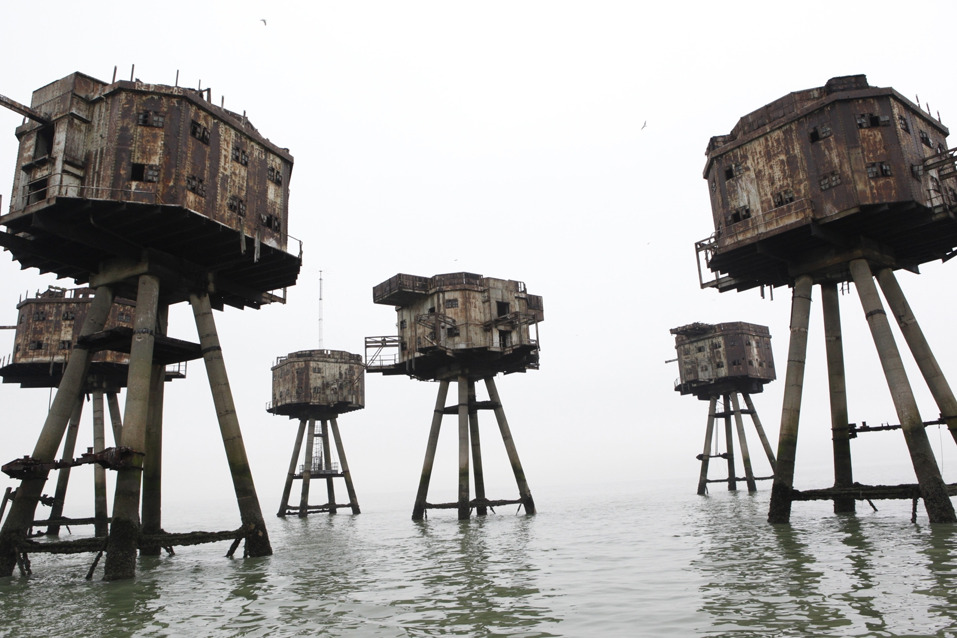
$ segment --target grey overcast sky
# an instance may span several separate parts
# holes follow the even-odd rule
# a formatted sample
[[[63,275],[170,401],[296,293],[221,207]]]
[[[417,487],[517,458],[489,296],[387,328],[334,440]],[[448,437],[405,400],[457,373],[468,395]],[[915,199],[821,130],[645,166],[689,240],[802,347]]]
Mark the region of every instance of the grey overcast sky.
[[[646,488],[669,480],[695,487],[707,405],[672,391],[677,372],[670,328],[692,322],[748,321],[770,326],[779,375],[786,361],[790,291],[775,289],[773,302],[755,292],[722,294],[699,289],[693,245],[713,232],[703,156],[710,136],[729,133],[739,117],[792,91],[821,86],[834,75],[865,74],[874,86],[889,86],[939,112],[944,124],[957,125],[957,97],[947,45],[957,12],[954,2],[689,2],[288,2],[52,2],[42,8],[10,1],[0,11],[0,93],[28,104],[33,90],[76,70],[107,81],[113,76],[169,84],[211,87],[214,102],[247,114],[259,131],[293,153],[289,232],[304,242],[304,267],[287,305],[242,311],[228,309],[216,316],[260,500],[268,517],[276,510],[294,439],[295,423],[265,412],[275,357],[318,346],[318,272],[324,271],[324,347],[362,353],[363,337],[395,333],[394,311],[372,303],[371,287],[398,272],[427,276],[462,270],[522,281],[545,302],[540,370],[498,379],[499,387],[531,488],[618,485]],[[411,510],[437,386],[400,377],[368,376],[365,409],[339,419],[359,496],[391,492]],[[166,391],[164,509],[168,512],[197,501],[233,498],[203,365],[194,362],[186,380],[173,383]],[[829,426],[820,303],[815,299],[796,479],[798,488],[830,485]],[[851,421],[897,422],[855,294],[843,296]],[[900,279],[946,374],[955,379],[953,264],[931,264]],[[48,404],[48,391],[0,386],[0,463],[31,452]],[[885,433],[853,443],[861,482],[907,482],[912,476],[900,433]],[[0,324],[13,324],[20,297],[57,283],[4,258],[0,259]],[[491,417],[483,417],[489,497],[502,498],[516,494]],[[0,192],[5,212],[15,169],[19,115],[0,109]],[[443,433],[430,501],[454,499],[454,428]],[[783,377],[754,399],[776,447]],[[930,433],[948,481],[957,480],[957,449],[934,428]],[[172,314],[172,335],[196,340],[191,314],[181,305]],[[73,484],[67,514],[88,515],[86,477]],[[910,370],[925,420],[938,412],[912,365]],[[753,433],[750,443],[758,475],[770,474]],[[88,410],[78,447],[92,445]],[[0,352],[11,352],[13,334],[0,332]]]

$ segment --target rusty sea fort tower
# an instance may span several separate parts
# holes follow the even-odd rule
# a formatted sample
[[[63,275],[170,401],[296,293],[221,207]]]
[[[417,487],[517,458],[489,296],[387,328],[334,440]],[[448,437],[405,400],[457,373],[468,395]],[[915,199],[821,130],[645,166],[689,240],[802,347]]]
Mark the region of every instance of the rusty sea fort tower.
[[[535,514],[535,506],[494,380],[495,374],[521,372],[539,367],[538,323],[544,320],[542,296],[527,294],[525,283],[460,272],[427,277],[399,274],[373,288],[374,303],[394,306],[397,314],[398,335],[366,338],[366,364],[369,371],[440,382],[423,467],[412,515],[413,520],[424,519],[427,508],[456,509],[459,520],[469,519],[473,508],[478,516],[485,516],[491,507],[517,503],[528,514]],[[486,498],[478,420],[478,410],[493,410],[519,492],[518,500],[491,500]],[[426,502],[442,419],[445,414],[458,415],[458,497],[456,502],[437,504]],[[449,384],[457,381],[458,396],[455,404],[446,406]],[[484,381],[489,399],[478,401],[475,387],[478,380]],[[474,480],[475,498],[470,500],[470,451]]]
[[[127,385],[129,354],[121,351],[99,350],[92,355],[85,382],[70,419],[63,445],[61,460],[48,464],[58,472],[55,492],[52,497],[41,497],[41,503],[51,508],[48,520],[33,520],[33,526],[46,525],[46,536],[58,536],[61,526],[94,525],[94,534],[99,537],[107,536],[109,522],[105,467],[110,453],[105,446],[104,397],[109,410],[114,447],[120,445],[122,420],[117,393]],[[93,291],[89,288],[68,289],[51,286],[47,290],[19,301],[12,357],[3,362],[0,372],[4,383],[17,383],[23,388],[56,388],[60,383],[66,365],[77,344],[79,334],[93,301]],[[90,518],[67,518],[62,515],[73,466],[92,463],[94,478],[94,516]],[[133,301],[116,298],[104,326],[104,334],[132,334]],[[75,456],[85,397],[91,397],[93,417],[92,445],[78,460]],[[29,476],[36,466],[28,460],[19,459],[3,466],[3,471],[15,479]],[[164,371],[166,381],[185,377],[186,361],[169,364]],[[14,493],[8,486],[0,506],[0,518]]]
[[[926,433],[887,315],[893,315],[939,408],[941,418],[957,441],[957,403],[893,273],[901,268],[916,272],[920,264],[954,257],[957,244],[957,167],[954,150],[946,148],[947,128],[922,108],[890,88],[870,87],[863,75],[832,78],[824,86],[789,94],[741,118],[730,134],[711,138],[704,173],[711,195],[714,235],[696,244],[700,271],[702,260],[713,276],[701,277],[701,285],[724,291],[787,285],[793,289],[789,346],[777,460],[768,519],[772,523],[789,523],[792,500],[833,499],[836,512],[854,512],[855,499],[904,498],[923,500],[930,522],[955,522],[957,518]],[[853,281],[877,351],[916,475],[917,485],[865,486],[853,482],[850,441],[856,431],[849,425],[837,286]],[[835,479],[833,488],[800,492],[793,488],[795,456],[802,397],[812,291],[816,284],[821,292],[828,372]],[[890,312],[884,310],[875,277]]]
[[[758,435],[773,473],[775,461],[772,449],[750,395],[762,392],[764,385],[776,379],[768,327],[742,322],[717,324],[693,323],[673,329],[680,377],[674,388],[683,395],[693,395],[700,400],[710,402],[703,451],[698,457],[701,463],[697,494],[707,494],[707,484],[713,482],[727,482],[729,491],[737,490],[737,482],[733,441],[736,433],[748,491],[756,492],[756,481],[774,478],[754,476],[742,415],[749,415]],[[727,479],[708,479],[710,460],[713,456],[727,460]],[[724,420],[725,451],[718,454],[715,434],[715,418]],[[738,395],[742,397],[747,407],[742,409]]]
[[[353,514],[359,514],[360,510],[338,424],[338,415],[364,408],[364,366],[362,356],[338,350],[319,349],[294,352],[278,359],[272,369],[272,399],[267,408],[268,412],[300,420],[277,517],[293,514],[303,518],[311,513],[327,512],[334,515],[340,507],[349,507]],[[322,505],[309,505],[310,484],[313,479],[326,479],[327,502]],[[333,478],[343,478],[350,502],[337,505]],[[289,500],[294,480],[302,480],[299,506],[290,505]],[[303,464],[298,462],[305,437]],[[335,454],[330,441],[330,431],[335,444]],[[317,420],[319,424],[318,434],[316,430]]]
[[[120,444],[103,464],[117,472],[111,524],[106,542],[78,543],[72,551],[106,550],[105,579],[132,578],[138,548],[179,544],[187,540],[163,532],[159,518],[162,435],[162,393],[165,363],[203,357],[241,517],[241,528],[229,533],[209,533],[205,540],[234,537],[230,553],[245,539],[245,555],[264,556],[272,551],[249,467],[212,311],[228,305],[243,309],[285,300],[285,287],[296,284],[302,252],[288,252],[288,189],[293,157],[261,135],[245,116],[210,103],[210,91],[143,83],[137,80],[104,82],[77,72],[35,91],[29,108],[4,97],[0,102],[26,116],[18,130],[19,152],[9,212],[1,217],[0,243],[20,265],[88,285],[95,293],[32,455],[22,460],[20,487],[0,532],[0,577],[24,567],[24,554],[45,548],[26,539],[49,471],[85,382],[93,354],[102,349],[129,353],[127,391]],[[169,305],[188,301],[193,311],[200,343],[183,344],[165,336]],[[117,298],[134,301],[131,333],[105,330],[107,318]]]

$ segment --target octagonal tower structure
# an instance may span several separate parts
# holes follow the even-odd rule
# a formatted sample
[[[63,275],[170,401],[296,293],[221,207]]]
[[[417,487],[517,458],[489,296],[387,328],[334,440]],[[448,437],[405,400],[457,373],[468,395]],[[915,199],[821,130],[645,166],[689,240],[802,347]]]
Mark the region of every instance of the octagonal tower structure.
[[[707,324],[697,322],[669,330],[675,337],[675,346],[679,368],[679,379],[674,389],[683,395],[693,395],[699,399],[710,401],[703,452],[698,456],[701,464],[697,493],[701,495],[707,494],[707,484],[711,482],[727,482],[729,491],[737,490],[733,440],[737,433],[748,492],[756,492],[756,481],[770,479],[774,476],[754,477],[742,415],[749,415],[762,444],[773,474],[775,461],[772,449],[750,395],[762,392],[765,385],[776,377],[768,327],[742,322]],[[708,479],[709,463],[714,456],[727,460],[728,474],[727,479]],[[714,447],[714,427],[716,418],[724,419],[726,451],[719,453]],[[747,407],[742,409],[738,397],[740,393]],[[736,427],[732,430],[732,418]]]
[[[94,347],[129,350],[128,388],[121,445],[130,452],[126,461],[115,465],[117,481],[105,567],[107,580],[133,577],[137,546],[175,544],[154,521],[139,520],[141,475],[160,462],[158,416],[161,412],[163,367],[155,354],[167,347],[166,320],[169,305],[189,300],[200,340],[193,349],[204,358],[242,521],[240,538],[246,541],[245,554],[255,557],[272,553],[249,468],[212,312],[228,304],[242,309],[285,300],[285,288],[296,283],[302,254],[288,251],[288,188],[293,156],[261,135],[245,116],[210,103],[210,91],[146,83],[137,80],[104,82],[78,72],[35,90],[30,107],[5,98],[0,101],[28,118],[17,130],[19,150],[9,213],[0,217],[0,242],[24,268],[33,267],[93,287],[95,296],[34,451],[35,472],[24,477],[0,534],[0,576],[13,572],[47,475],[42,464],[52,462],[81,389]],[[114,298],[134,300],[133,336],[125,338],[102,330]]]
[[[338,415],[363,409],[365,400],[363,356],[338,350],[307,350],[292,353],[278,359],[272,369],[272,399],[267,408],[268,412],[299,420],[299,427],[277,517],[284,517],[294,513],[301,517],[320,512],[336,514],[339,507],[349,507],[354,514],[360,514],[360,510],[338,425]],[[325,478],[328,499],[325,505],[309,505],[310,483],[313,478]],[[337,506],[333,478],[343,478],[349,497],[349,503]],[[288,504],[293,480],[302,480],[299,507]],[[298,463],[305,435],[305,449],[303,463]],[[330,428],[335,444],[335,455],[330,442]],[[316,421],[321,425],[316,433]]]
[[[874,275],[953,436],[957,440],[957,404],[893,274],[898,268],[917,272],[920,264],[957,255],[957,152],[947,147],[948,130],[939,120],[891,88],[871,87],[863,75],[833,78],[821,87],[791,93],[741,118],[729,134],[711,138],[704,173],[711,194],[714,234],[696,245],[701,285],[723,291],[786,285],[793,287],[790,347],[775,476],[769,515],[770,522],[788,523],[793,499],[833,498],[836,511],[853,511],[855,498],[915,498],[923,498],[931,522],[957,522],[955,512],[930,445],[874,280]],[[853,484],[837,285],[854,282],[885,374],[917,478],[917,485],[892,487]],[[793,489],[794,462],[802,393],[812,286],[821,286],[828,364],[835,467],[835,487],[802,493]]]
[[[465,272],[426,277],[399,274],[376,286],[373,291],[373,302],[396,307],[398,335],[366,338],[366,364],[369,371],[392,375],[403,374],[416,379],[440,382],[421,478],[412,515],[413,520],[421,520],[429,508],[457,509],[459,520],[468,519],[473,508],[480,517],[491,507],[508,504],[521,504],[527,514],[535,514],[535,507],[494,380],[495,374],[521,372],[539,367],[538,323],[544,320],[542,297],[528,293],[523,282],[493,278]],[[477,411],[489,408],[494,412],[519,491],[519,498],[511,500],[486,499]],[[459,472],[458,499],[455,503],[429,504],[427,496],[442,417],[446,414],[458,414]],[[457,380],[458,404],[446,406],[449,383]],[[490,397],[485,401],[476,400],[476,380],[483,380]],[[475,498],[470,500],[470,451],[475,484]]]

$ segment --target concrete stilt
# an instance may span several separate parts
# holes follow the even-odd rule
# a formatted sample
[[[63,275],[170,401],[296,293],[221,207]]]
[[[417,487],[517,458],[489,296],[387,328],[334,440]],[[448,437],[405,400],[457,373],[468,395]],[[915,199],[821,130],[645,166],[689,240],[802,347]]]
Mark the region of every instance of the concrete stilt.
[[[733,438],[731,404],[729,395],[725,394],[722,398],[723,404],[723,416],[725,431],[725,439],[727,443],[726,453],[727,457],[728,475],[728,491],[736,491],[736,475],[735,460],[733,444]]]
[[[834,282],[821,283],[823,321],[824,325],[830,404],[835,488],[851,487],[853,483],[845,372],[838,290]],[[854,513],[856,509],[855,498],[834,498],[833,507],[835,513]]]
[[[742,393],[743,397],[764,450],[771,467],[773,471],[777,463],[771,446],[754,405],[750,395],[746,393]]]
[[[862,259],[850,261],[850,271],[862,304],[902,428],[929,518],[932,523],[947,522],[957,522],[957,516],[948,495],[919,413],[896,343],[894,339],[867,261]]]
[[[114,444],[117,446],[121,445],[122,437],[122,417],[119,406],[118,397],[116,392],[106,392],[106,398],[111,420],[111,427],[114,439]]]
[[[220,428],[243,526],[246,532],[246,555],[253,557],[271,555],[272,551],[249,465],[227,375],[221,348],[208,296],[192,294],[189,299],[193,309],[211,391],[219,422]]]
[[[54,460],[76,402],[81,395],[86,379],[92,352],[78,345],[73,351],[64,371],[61,381],[33,452],[33,458],[42,462],[50,462]],[[18,543],[26,537],[34,519],[36,507],[43,490],[47,476],[46,471],[40,476],[23,480],[0,532],[0,577],[10,576],[15,569]],[[113,300],[112,291],[103,285],[96,289],[95,295],[81,331],[81,335],[89,335],[103,329]]]
[[[84,398],[82,393],[77,401],[66,432],[61,460],[68,462],[74,460],[76,442],[83,408]],[[54,501],[50,513],[49,520],[54,521],[61,519],[63,515],[63,509],[72,467],[67,466],[59,469],[55,491]],[[47,528],[46,534],[50,536],[58,536],[61,527],[59,523],[50,523]]]
[[[736,391],[730,394],[732,408],[742,456],[742,462],[745,472],[747,488],[750,493],[756,492],[757,488],[751,464],[749,451],[746,439],[745,431],[739,403]],[[729,441],[729,450],[730,448],[730,439]]]
[[[342,442],[341,437],[336,418],[332,417],[330,422],[340,464],[340,468],[345,482],[349,499],[349,504],[353,514],[359,514],[360,510],[349,467]]]
[[[308,421],[305,444],[305,460],[301,477],[302,482],[301,489],[300,503],[298,514],[299,518],[305,518],[308,514],[308,509],[312,469],[314,462],[313,456],[315,437],[315,419],[309,419]]]
[[[152,390],[153,356],[160,287],[158,278],[145,273],[139,277],[134,318],[134,333],[130,353],[122,445],[142,454],[146,451],[150,401]],[[130,579],[135,575],[135,563],[140,532],[140,499],[144,456],[136,455],[128,466],[117,470],[113,511],[104,570],[104,580]]]
[[[469,417],[468,384],[467,376],[463,375],[458,377],[458,422],[459,450],[458,516],[458,520],[467,520],[470,516],[469,498],[470,494],[469,459]]]
[[[301,419],[297,433],[293,451],[290,462],[286,480],[284,486],[280,507],[277,514],[278,517],[284,517],[287,513],[292,484],[295,477],[299,458],[302,448],[303,439],[307,425],[307,419]]]
[[[328,419],[323,419],[321,423],[321,437],[323,457],[323,468],[325,472],[330,473],[333,471],[332,462],[332,454],[330,442]],[[326,475],[326,482],[329,514],[333,515],[337,513],[337,509],[335,497],[335,492],[332,475]]]
[[[716,407],[718,396],[712,396],[709,400],[709,408],[707,425],[704,444],[701,457],[701,467],[697,491],[698,496],[707,494],[707,478],[712,447]]]
[[[494,412],[519,491],[526,514],[535,514],[536,511],[533,498],[529,488],[505,414],[493,376],[484,378],[490,399],[494,406]]]
[[[890,269],[884,268],[877,272],[877,278],[884,296],[896,319],[906,342],[937,404],[954,440],[957,441],[957,400],[938,363],[904,295],[894,274]]]
[[[427,497],[439,434],[450,382],[446,380],[441,380],[434,409],[424,462],[412,515],[412,520],[422,520],[425,515]]]
[[[94,534],[98,537],[105,537],[109,531],[106,474],[106,469],[98,464],[93,464],[94,478]],[[104,393],[99,388],[92,393],[93,431],[93,449],[95,453],[101,452],[105,447]]]
[[[795,280],[792,299],[788,356],[777,457],[768,517],[769,523],[789,523],[797,442],[805,369],[813,279],[808,275],[801,275]]]
[[[486,498],[482,460],[480,435],[479,431],[478,414],[476,406],[476,393],[474,380],[470,379],[468,384],[469,410],[469,427],[474,480],[476,500],[480,503],[476,507],[476,514],[480,516],[487,515],[487,507],[483,502]]]
[[[154,364],[151,373],[151,381],[146,436],[146,456],[144,460],[142,495],[142,530],[145,535],[162,533],[162,484],[163,432],[163,408],[165,384],[165,366]],[[165,335],[168,316],[168,306],[160,304],[157,311],[157,334]],[[161,550],[160,546],[144,546],[140,550],[141,555],[159,556]]]

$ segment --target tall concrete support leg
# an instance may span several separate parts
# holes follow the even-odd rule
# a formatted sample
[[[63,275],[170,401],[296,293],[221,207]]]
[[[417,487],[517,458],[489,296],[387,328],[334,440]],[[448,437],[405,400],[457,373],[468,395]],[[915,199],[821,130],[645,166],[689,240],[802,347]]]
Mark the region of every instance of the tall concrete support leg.
[[[330,422],[340,464],[341,472],[345,482],[349,499],[349,503],[353,514],[359,514],[360,510],[349,468],[336,418],[333,417]]]
[[[299,518],[304,518],[308,515],[309,497],[312,468],[315,462],[313,455],[315,443],[315,420],[309,419],[307,429],[305,459],[302,474],[302,479],[300,503],[298,514]]]
[[[151,374],[151,383],[146,435],[146,456],[144,460],[142,495],[142,527],[144,535],[158,534],[162,532],[162,465],[163,447],[162,442],[163,420],[163,406],[165,383],[165,365],[154,365]],[[141,555],[159,556],[161,549],[159,545],[144,546],[140,550]],[[160,308],[159,332],[165,335],[165,324],[166,308]]]
[[[874,340],[910,454],[930,522],[957,522],[957,516],[948,495],[924,427],[897,347],[866,260],[858,259],[850,262],[850,271]]]
[[[328,419],[323,419],[321,425],[322,429],[321,436],[323,459],[323,470],[327,473],[326,480],[329,514],[333,515],[337,513],[334,484],[331,472],[333,471]]]
[[[301,419],[296,438],[283,491],[280,506],[277,515],[279,517],[284,517],[288,513],[292,484],[296,474],[299,456],[301,452],[303,440],[307,424],[307,420]]]
[[[422,520],[425,515],[427,497],[438,439],[450,382],[442,379],[438,390],[424,462],[412,515],[412,520]]]
[[[736,473],[733,440],[732,420],[731,415],[732,408],[729,395],[723,395],[723,407],[724,405],[723,417],[725,429],[727,462],[728,468],[728,491],[736,491]]]
[[[153,351],[159,304],[159,279],[152,275],[140,275],[138,283],[137,298],[134,316],[134,334],[130,352],[124,425],[122,435],[122,445],[140,453],[134,457],[132,464],[117,471],[112,520],[107,548],[104,580],[132,579],[135,573],[135,562],[141,528],[140,523],[140,498],[144,458],[143,453],[147,453],[147,432],[152,385]]]
[[[795,281],[793,291],[790,324],[790,336],[777,459],[769,509],[768,521],[774,524],[789,523],[790,516],[798,430],[803,390],[813,279],[807,275],[801,275]]]
[[[116,392],[107,392],[107,400],[111,421],[111,427],[114,438],[114,444],[117,446],[121,445],[122,437],[122,417],[119,406],[118,398]]]
[[[106,470],[98,464],[93,464],[94,478],[94,533],[96,537],[105,537],[109,530],[106,477]],[[104,394],[102,390],[97,390],[92,393],[93,429],[93,449],[95,453],[101,452],[105,447]]]
[[[757,432],[770,465],[773,471],[776,465],[775,457],[771,446],[754,405],[750,395],[746,393],[741,393],[744,399],[749,413],[751,415],[752,421]]]
[[[745,471],[746,481],[749,493],[753,493],[757,491],[756,483],[752,469],[748,447],[739,403],[737,393],[731,393],[731,398],[736,428],[739,440],[739,445],[742,455],[742,463]]]
[[[469,414],[468,391],[468,378],[464,374],[458,378],[458,424],[459,446],[459,465],[458,504],[458,520],[468,520],[470,516],[469,498],[470,494],[469,459]]]
[[[709,402],[709,410],[704,445],[701,457],[701,468],[697,491],[698,496],[707,494],[707,478],[712,447],[716,407],[718,396],[711,396]]]
[[[877,278],[886,300],[896,319],[906,342],[930,390],[953,437],[957,442],[957,400],[938,363],[905,297],[893,272],[886,268],[877,272]]]
[[[63,461],[73,461],[76,443],[82,412],[84,398],[82,393],[77,401],[67,429],[61,457]],[[59,469],[53,505],[52,505],[49,520],[54,521],[61,519],[63,515],[64,504],[69,481],[71,467],[67,466]],[[52,536],[58,536],[61,527],[59,523],[52,523],[48,525],[46,534]]]
[[[487,507],[483,502],[486,498],[482,460],[481,447],[476,399],[475,381],[469,380],[468,389],[469,411],[469,427],[476,499],[480,503],[476,507],[476,515],[481,516],[487,515]]]
[[[519,491],[523,505],[527,514],[531,515],[536,513],[534,502],[517,451],[493,377],[487,377],[485,381],[490,400],[494,405],[494,411],[500,431]]]
[[[853,483],[845,372],[838,291],[836,283],[822,283],[821,288],[830,402],[834,467],[835,487],[851,487]],[[856,509],[855,498],[836,498],[833,503],[834,513],[854,513]]]
[[[220,344],[208,296],[192,294],[189,299],[193,309],[211,391],[219,422],[220,428],[243,526],[247,534],[245,553],[252,557],[271,555],[272,551],[250,469],[230,388]]]
[[[55,458],[71,415],[85,383],[92,353],[79,345],[73,350],[33,452],[33,458],[42,462],[52,462]],[[41,476],[23,480],[18,488],[16,497],[0,531],[0,577],[10,576],[16,566],[17,544],[25,538],[33,522],[38,501],[42,493],[47,477],[45,471]],[[113,295],[109,288],[102,286],[97,288],[80,335],[88,335],[102,330],[112,305]]]

